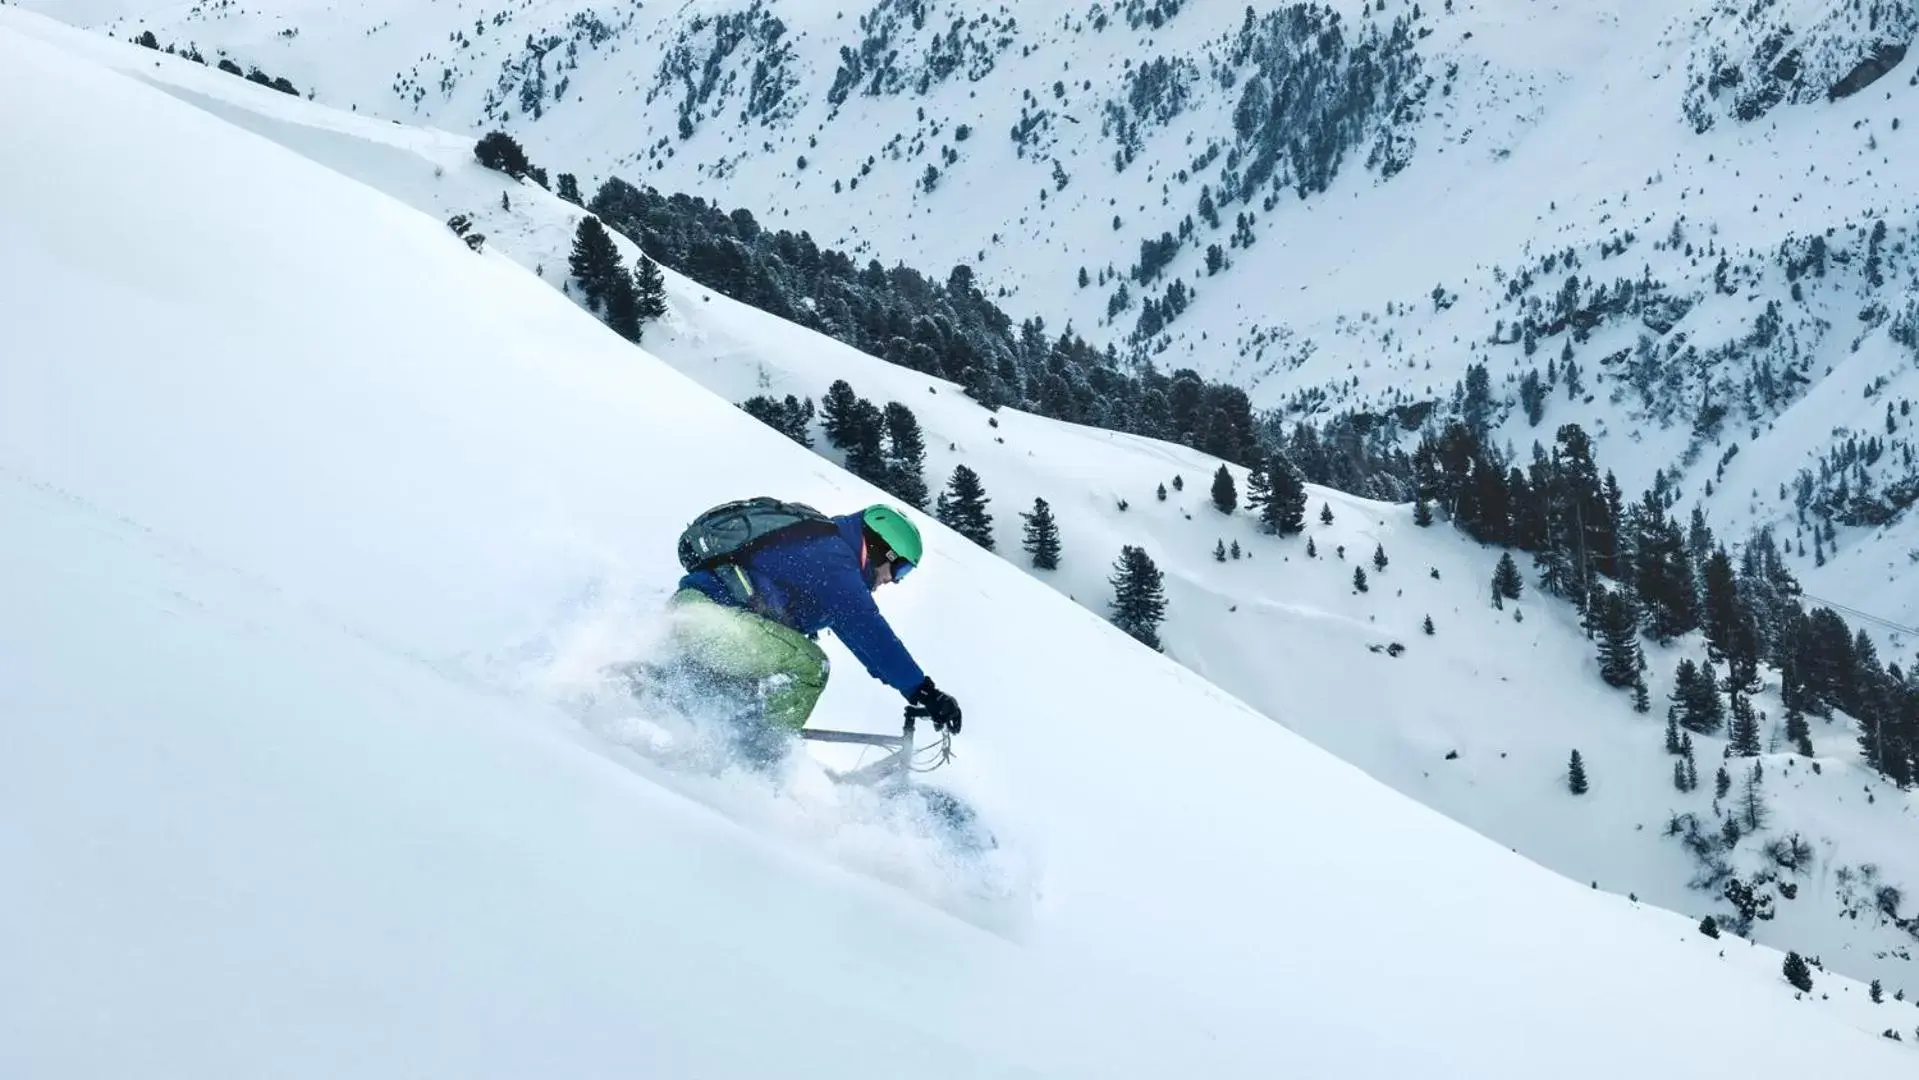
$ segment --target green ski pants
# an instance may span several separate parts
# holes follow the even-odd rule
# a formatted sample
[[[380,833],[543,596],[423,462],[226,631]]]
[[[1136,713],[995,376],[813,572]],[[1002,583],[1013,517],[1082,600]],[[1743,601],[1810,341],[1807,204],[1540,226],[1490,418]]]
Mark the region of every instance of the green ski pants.
[[[803,727],[824,690],[829,672],[829,660],[817,643],[797,631],[751,612],[718,604],[697,590],[688,588],[675,593],[670,606],[672,640],[681,654],[722,676],[761,683],[765,691],[765,712],[768,722],[796,730]]]

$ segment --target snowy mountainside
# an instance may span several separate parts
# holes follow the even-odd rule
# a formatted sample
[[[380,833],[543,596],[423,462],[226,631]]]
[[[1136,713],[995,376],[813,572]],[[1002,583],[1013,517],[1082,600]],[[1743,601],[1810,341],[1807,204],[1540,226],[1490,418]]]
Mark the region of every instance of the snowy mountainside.
[[[861,395],[910,404],[927,432],[929,481],[936,485],[958,463],[977,469],[992,496],[999,550],[1018,560],[1019,512],[1043,496],[1059,516],[1067,553],[1059,571],[1037,575],[1097,615],[1106,614],[1112,560],[1124,544],[1144,544],[1166,573],[1170,610],[1163,636],[1173,659],[1398,789],[1572,879],[1697,917],[1733,915],[1722,888],[1726,872],[1753,886],[1770,907],[1748,930],[1757,941],[1820,956],[1831,970],[1884,980],[1889,995],[1911,986],[1912,907],[1902,900],[1880,911],[1879,890],[1915,888],[1914,801],[1860,770],[1851,727],[1843,718],[1814,729],[1819,771],[1780,752],[1777,694],[1761,696],[1768,734],[1764,789],[1772,820],[1725,850],[1692,851],[1667,828],[1688,813],[1711,829],[1737,802],[1711,796],[1718,739],[1701,739],[1702,790],[1674,793],[1658,721],[1636,714],[1593,674],[1592,646],[1564,608],[1526,599],[1501,612],[1487,609],[1483,589],[1497,555],[1444,530],[1414,527],[1409,510],[1315,488],[1308,531],[1318,554],[1259,533],[1244,513],[1222,518],[1205,493],[1218,461],[1182,447],[1004,411],[990,416],[943,381],[880,362],[669,275],[670,314],[646,330],[645,348],[735,403],[755,393],[822,398],[830,382],[845,377]],[[200,106],[442,218],[470,213],[490,245],[559,285],[580,209],[473,164],[470,139],[349,116],[272,94],[168,58],[154,68],[140,51],[82,38],[71,42]],[[1695,637],[1667,650],[1648,646],[1652,695],[1661,717],[1678,655],[1704,656]],[[1580,749],[1594,782],[1588,797],[1570,798],[1563,780],[1569,750]],[[1213,546],[1231,542],[1251,558],[1216,563]],[[1154,491],[1178,475],[1186,482],[1161,503]],[[1352,588],[1355,565],[1373,578],[1365,595]],[[1792,853],[1794,835],[1817,850],[1813,861]],[[1786,868],[1767,849],[1777,840],[1798,867]],[[1391,559],[1383,573],[1370,561],[1377,544]],[[1336,512],[1329,526],[1316,518],[1322,504]]]
[[[1793,567],[1812,592],[1907,628],[1919,624],[1919,529],[1907,512],[1919,489],[1907,422],[1919,352],[1915,307],[1911,41],[1919,10],[1910,0],[1741,4],[1693,0],[1651,11],[1615,3],[1295,4],[1261,13],[1168,0],[1012,7],[937,0],[877,0],[862,10],[730,0],[651,6],[539,0],[510,8],[308,0],[262,11],[218,3],[26,1],[81,25],[229,52],[335,105],[472,133],[502,126],[589,185],[610,177],[707,196],[856,255],[930,270],[965,264],[1007,306],[1128,352],[1239,384],[1292,419],[1356,412],[1406,424],[1406,441],[1477,362],[1494,377],[1500,438],[1518,460],[1563,422],[1581,423],[1630,494],[1664,481],[1733,537],[1762,524],[1792,538]],[[1912,636],[1873,625],[1883,647],[1904,654]],[[1872,507],[1846,510],[1864,485]]]
[[[0,775],[0,854],[17,886],[0,895],[0,951],[15,977],[0,984],[0,1070],[10,1075],[753,1075],[1226,1076],[1387,1074],[1432,1067],[1481,1075],[1836,1068],[1891,1071],[1911,1060],[1859,983],[1822,973],[1808,996],[1784,985],[1777,951],[1710,943],[1682,919],[1563,881],[1366,778],[929,522],[941,552],[887,608],[972,707],[964,751],[984,802],[1015,817],[1048,869],[1047,893],[1018,942],[983,933],[799,846],[725,819],[476,661],[562,623],[590,584],[618,594],[669,571],[671,537],[715,487],[776,485],[827,504],[875,495],[616,337],[508,259],[468,250],[436,220],[97,63],[45,24],[0,10],[0,63],[43,93],[0,98],[9,144],[39,168],[0,176],[0,282],[20,306],[2,327],[7,394],[0,395],[0,708],[10,719]],[[1703,1044],[1692,1023],[1757,1025],[1792,1037]],[[1271,845],[1267,819],[1303,820],[1334,807],[1339,823]],[[849,724],[881,698],[848,683],[827,718]],[[684,439],[715,434],[699,472],[682,467]],[[989,631],[1010,616],[1035,647],[1009,649]],[[218,178],[250,177],[243,202]]]

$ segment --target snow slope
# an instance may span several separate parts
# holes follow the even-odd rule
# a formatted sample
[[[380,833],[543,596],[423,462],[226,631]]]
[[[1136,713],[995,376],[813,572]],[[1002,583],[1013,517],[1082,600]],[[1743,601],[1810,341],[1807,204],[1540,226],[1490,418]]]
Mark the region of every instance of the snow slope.
[[[0,896],[0,1070],[10,1075],[899,1075],[1385,1075],[1409,1072],[1590,1076],[1708,1070],[1893,1069],[1909,1061],[1841,979],[1831,1000],[1795,1001],[1769,949],[1718,949],[1676,918],[1568,883],[1383,788],[941,530],[918,587],[885,603],[970,709],[963,768],[1045,863],[1047,893],[1020,943],[989,935],[670,792],[639,762],[475,661],[564,622],[587,588],[663,581],[677,524],[723,489],[773,485],[835,505],[872,494],[622,343],[504,258],[472,255],[431,218],[18,30],[0,16],[0,62],[38,93],[0,97],[0,120],[31,170],[0,177],[0,288],[10,299],[0,411],[0,712],[0,852],[19,887]],[[700,429],[730,433],[697,471],[680,463],[678,439]],[[854,724],[869,705],[852,680],[835,685],[826,719]],[[1701,1044],[1694,1024],[1792,1033],[1790,1038]],[[1277,834],[1271,824],[1331,815],[1324,828]],[[1016,640],[988,638],[1012,610]]]
[[[1222,518],[1204,493],[1217,461],[1178,446],[1056,423],[1004,409],[992,419],[948,384],[873,359],[667,274],[673,310],[646,333],[649,350],[733,402],[755,393],[820,397],[831,380],[845,376],[862,395],[911,404],[927,431],[932,482],[963,461],[983,474],[998,519],[999,547],[1018,561],[1019,511],[1044,496],[1061,519],[1067,554],[1060,571],[1037,575],[1096,614],[1105,614],[1111,561],[1123,543],[1143,543],[1167,574],[1171,614],[1162,635],[1174,660],[1395,788],[1571,879],[1689,915],[1728,917],[1731,906],[1667,827],[1675,814],[1695,814],[1709,833],[1735,800],[1713,800],[1711,779],[1723,740],[1701,739],[1702,790],[1675,793],[1658,719],[1678,656],[1705,657],[1697,640],[1667,650],[1648,646],[1649,677],[1658,711],[1646,718],[1598,682],[1590,644],[1561,607],[1519,602],[1525,623],[1486,607],[1484,590],[1495,556],[1445,529],[1418,530],[1406,510],[1315,488],[1309,521],[1318,560],[1305,559],[1302,542],[1260,536],[1243,514]],[[1885,885],[1910,892],[1919,881],[1918,802],[1859,769],[1851,728],[1843,720],[1815,729],[1819,771],[1782,752],[1764,758],[1769,828],[1743,840],[1728,862],[1773,905],[1774,915],[1751,928],[1757,942],[1821,957],[1830,969],[1919,995],[1911,959],[1910,904],[1880,912],[1876,892]],[[34,31],[146,78],[182,98],[440,217],[471,214],[491,245],[558,286],[579,208],[475,166],[468,138],[342,114],[190,64],[33,22]],[[562,631],[533,631],[506,653],[598,640],[605,628],[586,614]],[[1812,863],[1786,873],[1765,852],[1769,842],[1798,836],[1814,849]],[[1595,791],[1577,800],[1564,791],[1567,756],[1580,749]],[[1759,697],[1771,750],[1782,750],[1777,695]],[[1216,542],[1237,542],[1252,558],[1219,565],[1210,555]],[[1153,490],[1177,474],[1187,483],[1161,504]],[[1350,563],[1365,566],[1373,587],[1355,593]],[[1369,561],[1376,544],[1392,559],[1383,573]],[[1337,510],[1333,525],[1318,523],[1322,503]],[[1420,632],[1425,616],[1436,621],[1435,637]],[[1393,642],[1409,647],[1399,658],[1383,652]]]

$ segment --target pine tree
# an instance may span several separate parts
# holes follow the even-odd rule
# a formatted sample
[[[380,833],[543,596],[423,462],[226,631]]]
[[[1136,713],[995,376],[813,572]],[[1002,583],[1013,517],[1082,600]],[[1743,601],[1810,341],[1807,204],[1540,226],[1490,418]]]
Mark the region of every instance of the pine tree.
[[[1217,509],[1224,514],[1232,514],[1236,508],[1238,499],[1235,482],[1225,465],[1221,465],[1214,476],[1211,492],[1212,499]]]
[[[867,399],[859,398],[855,402],[844,432],[846,443],[845,465],[848,471],[874,485],[886,489],[890,479],[884,447],[886,424],[884,414]]]
[[[1869,997],[1872,1003],[1878,1004],[1883,1002],[1883,988],[1880,980],[1876,978],[1871,980],[1869,987]]]
[[[641,322],[648,322],[659,318],[666,313],[665,289],[663,276],[657,264],[642,253],[637,257],[633,272],[636,314]]]
[[[1221,539],[1216,542],[1216,547],[1213,554],[1216,561],[1223,563],[1227,560],[1227,552],[1224,541],[1225,540]]]
[[[1684,761],[1675,759],[1674,764],[1674,785],[1677,791],[1684,792],[1689,790],[1687,784],[1687,773]]]
[[[992,518],[986,507],[990,501],[976,472],[962,464],[955,467],[946,490],[942,491],[937,500],[935,514],[938,519],[987,550],[993,550]]]
[[[1049,505],[1043,498],[1035,497],[1032,512],[1020,514],[1024,524],[1024,549],[1030,556],[1035,569],[1052,570],[1057,568],[1061,549],[1060,533]]]
[[[1696,790],[1698,786],[1698,780],[1696,762],[1688,747],[1684,759],[1686,770],[1686,791]]]
[[[1433,518],[1430,501],[1422,496],[1415,500],[1413,519],[1415,525],[1419,527],[1427,527],[1432,524]]]
[[[1126,544],[1114,566],[1115,574],[1108,582],[1115,588],[1111,621],[1115,626],[1150,648],[1163,650],[1156,631],[1164,616],[1166,602],[1163,590],[1163,574],[1142,548]]]
[[[1681,752],[1680,737],[1677,721],[1677,710],[1669,710],[1664,744],[1666,752],[1673,755],[1677,755]]]
[[[1523,591],[1524,580],[1510,552],[1503,552],[1497,565],[1493,578],[1493,588],[1495,596],[1507,599],[1519,599]]]
[[[1717,939],[1720,935],[1717,920],[1713,916],[1709,915],[1703,918],[1698,928],[1700,933],[1709,938]]]
[[[1368,591],[1368,581],[1363,567],[1355,566],[1353,578],[1353,587],[1356,592],[1364,593]]]
[[[601,285],[607,326],[631,342],[640,342],[642,331],[637,294],[633,279],[620,262],[617,250],[613,255],[614,262],[609,269],[609,276]]]
[[[1728,732],[1729,741],[1728,750],[1733,756],[1756,757],[1760,752],[1760,735],[1757,717],[1748,697],[1735,690],[1731,692],[1731,719]]]
[[[1333,523],[1334,519],[1329,503],[1323,503],[1320,518],[1322,524],[1329,525]]]
[[[823,399],[821,412],[824,432],[828,443],[835,448],[844,449],[848,446],[849,429],[855,415],[858,396],[845,378],[832,383]]]
[[[1813,986],[1813,981],[1809,964],[1795,951],[1789,951],[1782,967],[1783,976],[1789,983],[1801,992],[1810,992]]]
[[[923,436],[915,415],[905,404],[896,401],[887,403],[883,413],[887,442],[884,464],[886,480],[882,487],[919,510],[926,510],[930,495],[923,473],[925,454]]]
[[[1376,543],[1376,549],[1374,554],[1372,560],[1377,572],[1383,573],[1390,561],[1383,550],[1383,544]]]
[[[1809,729],[1804,712],[1799,709],[1795,703],[1787,707],[1785,715],[1785,733],[1788,740],[1800,756],[1813,757],[1814,753],[1809,734]]]
[[[1232,559],[1237,560],[1242,557],[1242,550],[1236,538],[1230,545],[1230,555]]]
[[[1601,676],[1607,684],[1614,687],[1628,687],[1640,681],[1639,673],[1642,666],[1642,656],[1639,645],[1637,616],[1624,594],[1616,590],[1607,590],[1596,605],[1599,625],[1598,646]]]
[[[1429,614],[1424,617],[1422,629],[1426,635],[1431,636],[1435,634],[1435,626]]]
[[[1731,779],[1727,769],[1722,765],[1717,770],[1715,776],[1715,798],[1724,799],[1730,789]]]
[[[1266,511],[1272,500],[1272,490],[1268,459],[1258,456],[1249,467],[1244,504],[1249,513],[1264,520]]]
[[[1303,477],[1290,460],[1283,455],[1276,454],[1269,460],[1264,476],[1270,491],[1260,511],[1260,519],[1264,530],[1284,536],[1304,531],[1307,500]]]
[[[1701,667],[1688,658],[1682,658],[1676,669],[1672,699],[1679,725],[1692,732],[1712,734],[1718,730],[1723,719],[1723,711],[1718,694],[1718,688],[1710,667]]]
[[[1157,487],[1156,492],[1156,496],[1159,501],[1166,501],[1168,496],[1166,487],[1164,483],[1160,483]]]
[[[1755,762],[1745,781],[1741,802],[1741,816],[1749,832],[1756,832],[1766,824],[1769,816],[1762,797],[1761,788],[1762,773],[1761,763]]]
[[[1176,474],[1172,482],[1173,489],[1176,491],[1183,491],[1184,484],[1183,481],[1183,475]]]
[[[576,205],[584,205],[583,199],[578,186],[577,177],[570,173],[560,173],[557,178],[557,196]]]
[[[1309,536],[1307,541],[1306,554],[1308,558],[1317,558],[1317,552],[1316,545],[1312,537]]]
[[[488,168],[506,173],[517,178],[526,176],[532,167],[521,145],[509,135],[496,129],[475,142],[474,154],[479,163]]]
[[[1649,690],[1643,678],[1636,678],[1633,687],[1633,711],[1643,714],[1650,711]]]
[[[609,282],[617,276],[623,276],[617,247],[598,218],[590,215],[582,218],[576,229],[575,241],[569,259],[569,273],[580,283],[582,292],[591,307],[597,309],[605,298]]]
[[[1588,778],[1579,752],[1575,748],[1571,753],[1568,772],[1568,786],[1573,795],[1584,795],[1588,790]]]

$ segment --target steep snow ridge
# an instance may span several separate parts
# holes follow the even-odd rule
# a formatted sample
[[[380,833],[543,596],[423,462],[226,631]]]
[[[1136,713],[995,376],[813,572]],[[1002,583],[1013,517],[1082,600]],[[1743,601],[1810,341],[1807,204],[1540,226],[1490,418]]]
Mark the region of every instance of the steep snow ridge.
[[[0,708],[16,719],[0,767],[0,849],[24,888],[0,899],[0,953],[25,960],[0,994],[0,1065],[19,1075],[287,1073],[293,1075],[899,1075],[1354,1075],[1433,1068],[1487,1075],[1784,1069],[1892,1070],[1910,1059],[1842,979],[1833,1001],[1795,1002],[1769,950],[1715,950],[1678,919],[1564,882],[1369,781],[935,527],[936,560],[888,608],[971,706],[966,764],[1011,792],[996,803],[1044,855],[1052,885],[1024,946],[993,939],[799,851],[781,850],[660,789],[547,705],[488,687],[464,660],[556,619],[584,584],[664,579],[672,532],[719,488],[775,485],[831,505],[872,496],[609,334],[503,258],[472,255],[434,220],[15,30],[33,22],[3,14],[0,59],[41,93],[0,100],[0,119],[33,171],[4,181],[0,277],[20,316],[6,323],[0,490],[10,527],[0,541]],[[1696,1024],[1794,1031],[1793,1039],[1701,1045]],[[867,702],[836,688],[828,719],[853,724]],[[1422,1004],[1379,1021],[1379,985]],[[682,465],[690,436],[705,436],[702,469]],[[1266,821],[1323,824],[1277,834]]]
[[[1043,579],[1100,615],[1107,611],[1109,562],[1123,544],[1144,544],[1169,576],[1168,651],[1183,664],[1384,781],[1572,879],[1696,916],[1730,911],[1718,892],[1691,888],[1699,867],[1665,831],[1673,813],[1708,814],[1717,739],[1700,739],[1705,787],[1689,796],[1673,792],[1659,722],[1630,712],[1625,695],[1604,689],[1592,674],[1592,646],[1562,610],[1520,602],[1526,623],[1487,609],[1483,592],[1495,557],[1444,530],[1413,527],[1408,510],[1315,489],[1309,517],[1318,562],[1303,558],[1303,543],[1259,536],[1244,515],[1220,517],[1205,493],[1218,461],[1177,446],[1002,411],[993,419],[948,384],[876,360],[668,275],[673,311],[647,334],[648,348],[731,401],[758,393],[820,397],[831,380],[846,377],[863,396],[909,403],[928,432],[928,478],[936,485],[960,461],[980,471],[994,500],[1000,548],[1017,558],[1018,512],[1045,496],[1062,519],[1067,559]],[[1866,890],[1853,884],[1871,863],[1879,881],[1908,889],[1919,877],[1911,840],[1915,802],[1860,773],[1848,724],[1815,728],[1821,773],[1781,755],[1765,759],[1772,826],[1731,859],[1741,876],[1770,873],[1775,916],[1752,927],[1757,941],[1821,956],[1832,970],[1885,979],[1889,992],[1913,985],[1910,934],[1876,912]],[[150,68],[147,53],[38,25],[71,46],[148,77],[174,93],[441,217],[473,213],[494,248],[559,280],[579,209],[474,165],[468,140],[338,113],[172,59]],[[1762,850],[1768,840],[1797,833],[1816,847],[1816,865],[1783,875]],[[1573,747],[1583,753],[1595,790],[1583,800],[1565,795],[1562,771]],[[1662,710],[1679,649],[1648,651],[1655,708]],[[1251,559],[1219,565],[1209,556],[1216,540],[1239,543]],[[884,711],[885,700],[843,680],[834,691]],[[1772,694],[1758,699],[1772,740],[1783,711]],[[588,618],[561,636],[578,641],[604,629]],[[1350,562],[1373,576],[1368,594],[1354,592]],[[1153,489],[1179,475],[1187,485],[1159,503]],[[1740,455],[1726,471],[1730,490],[1752,457]],[[1383,574],[1369,562],[1376,543],[1392,560]],[[1397,641],[1411,650],[1397,659],[1377,652]],[[1336,509],[1334,525],[1317,522],[1322,503]],[[1838,394],[1841,380],[1826,380],[1813,393]],[[1419,627],[1429,614],[1439,630],[1429,639]]]

